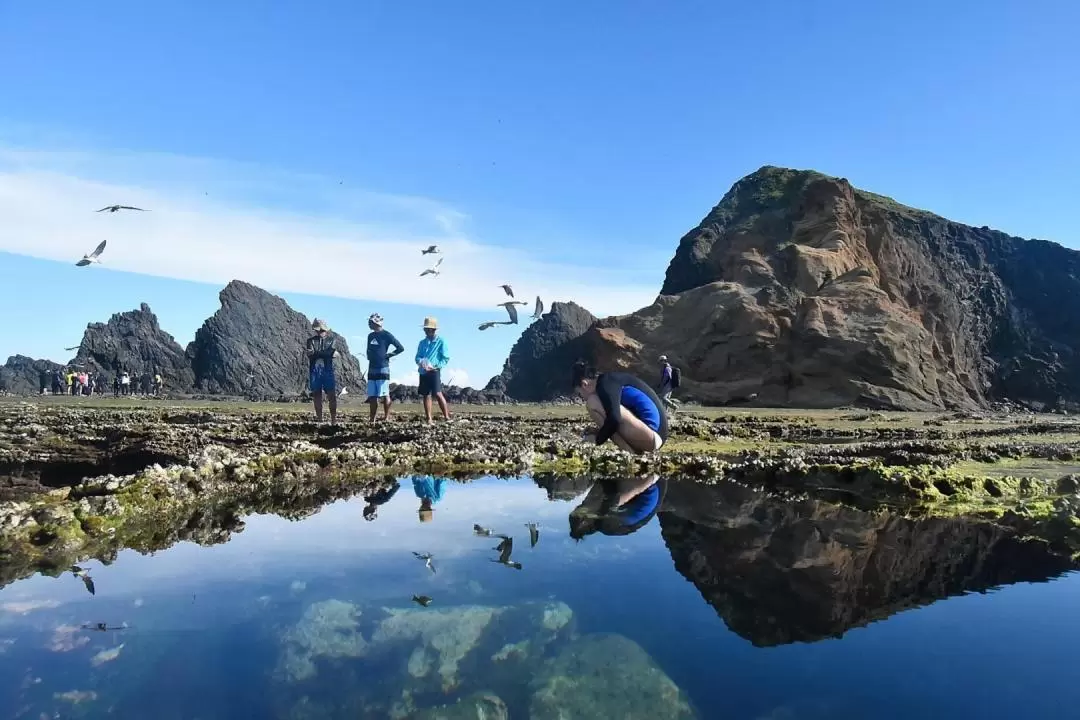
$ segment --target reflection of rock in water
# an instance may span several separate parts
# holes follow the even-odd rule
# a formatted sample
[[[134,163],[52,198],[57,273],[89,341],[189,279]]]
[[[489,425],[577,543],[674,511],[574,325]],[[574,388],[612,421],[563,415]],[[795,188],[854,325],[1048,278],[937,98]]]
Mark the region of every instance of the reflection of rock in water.
[[[533,475],[534,482],[539,486],[547,491],[548,500],[573,500],[588,490],[593,485],[593,479],[588,476],[576,476],[572,477],[547,473]]]
[[[1068,559],[1054,555],[1042,543],[1019,541],[1006,529],[989,523],[960,519],[911,520],[884,512],[866,512],[815,500],[783,501],[731,483],[710,487],[671,482],[665,506],[659,514],[662,535],[678,571],[691,581],[732,630],[759,646],[819,640],[907,609],[963,592],[1023,581],[1042,581],[1075,566]]]
[[[545,664],[532,682],[534,692],[529,710],[530,720],[560,720],[564,718],[610,718],[651,720],[684,719],[696,717],[685,696],[678,687],[652,660],[640,646],[623,636],[611,634],[592,634],[583,637],[567,645],[559,655]]]

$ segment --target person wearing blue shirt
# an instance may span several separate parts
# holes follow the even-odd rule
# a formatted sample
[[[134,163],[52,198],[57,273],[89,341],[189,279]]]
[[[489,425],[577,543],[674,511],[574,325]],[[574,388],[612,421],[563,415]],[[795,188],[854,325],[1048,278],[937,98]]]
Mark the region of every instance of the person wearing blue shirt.
[[[435,478],[429,474],[422,476],[413,476],[413,486],[415,495],[420,499],[419,518],[420,522],[430,522],[433,518],[433,504],[441,499],[444,493],[446,478]]]
[[[367,397],[370,408],[370,422],[375,423],[378,403],[381,397],[383,407],[383,420],[389,420],[391,401],[389,393],[390,368],[389,360],[405,351],[404,348],[394,335],[383,329],[383,318],[376,312],[369,317],[368,324],[371,331],[367,337],[367,354],[368,362],[367,385]],[[392,346],[394,351],[388,352]]]
[[[442,391],[441,380],[441,369],[447,365],[449,358],[445,342],[442,337],[437,336],[437,320],[433,317],[426,317],[423,326],[425,336],[419,343],[415,358],[419,374],[418,392],[422,399],[426,420],[429,425],[433,423],[432,410],[432,395],[437,400],[444,419],[449,421],[450,417],[448,405]]]

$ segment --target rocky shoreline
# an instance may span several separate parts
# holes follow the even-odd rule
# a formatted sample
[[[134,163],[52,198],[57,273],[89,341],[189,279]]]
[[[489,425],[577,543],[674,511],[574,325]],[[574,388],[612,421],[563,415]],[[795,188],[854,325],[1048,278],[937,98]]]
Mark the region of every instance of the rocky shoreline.
[[[812,496],[863,509],[886,508],[913,516],[962,516],[984,519],[1050,543],[1056,551],[1073,557],[1080,544],[1080,422],[1053,416],[827,413],[683,413],[672,420],[670,441],[661,452],[636,458],[611,447],[584,446],[579,440],[587,421],[571,409],[527,407],[461,412],[452,423],[426,427],[404,412],[388,424],[347,423],[339,427],[320,426],[295,412],[241,408],[213,410],[169,406],[123,409],[12,403],[0,405],[0,585],[36,572],[57,573],[88,556],[107,561],[124,547],[149,552],[185,539],[203,543],[222,542],[243,526],[243,516],[262,511],[303,518],[332,500],[364,494],[397,477],[417,472],[466,479],[482,475],[531,476],[555,494],[560,481],[581,486],[580,478],[655,473],[699,483],[736,482],[793,500]]]

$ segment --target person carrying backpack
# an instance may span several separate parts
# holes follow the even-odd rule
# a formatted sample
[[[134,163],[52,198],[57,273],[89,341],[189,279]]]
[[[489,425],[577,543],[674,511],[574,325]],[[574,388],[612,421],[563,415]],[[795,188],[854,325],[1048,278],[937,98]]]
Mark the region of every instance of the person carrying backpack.
[[[662,368],[659,390],[660,397],[665,404],[672,407],[676,407],[678,403],[672,397],[673,390],[679,387],[681,380],[681,373],[679,368],[672,366],[666,354],[659,357]]]

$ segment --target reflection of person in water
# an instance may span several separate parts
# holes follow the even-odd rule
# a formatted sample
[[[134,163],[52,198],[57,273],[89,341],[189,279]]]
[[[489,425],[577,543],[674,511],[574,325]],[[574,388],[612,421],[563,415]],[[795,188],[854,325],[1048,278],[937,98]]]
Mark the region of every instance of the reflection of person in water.
[[[666,482],[656,474],[640,478],[602,479],[595,483],[578,507],[569,514],[570,536],[577,541],[596,532],[611,536],[628,535],[644,527],[658,511],[666,490]]]
[[[430,522],[433,518],[433,504],[437,502],[443,497],[446,480],[445,478],[435,478],[429,474],[424,476],[417,476],[413,478],[413,484],[414,492],[420,500],[419,516],[420,522]]]
[[[374,520],[377,516],[377,508],[390,500],[400,489],[400,485],[395,481],[377,489],[373,494],[363,496],[366,504],[363,510],[363,518],[368,521]]]

